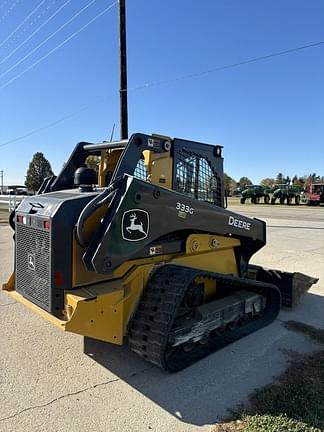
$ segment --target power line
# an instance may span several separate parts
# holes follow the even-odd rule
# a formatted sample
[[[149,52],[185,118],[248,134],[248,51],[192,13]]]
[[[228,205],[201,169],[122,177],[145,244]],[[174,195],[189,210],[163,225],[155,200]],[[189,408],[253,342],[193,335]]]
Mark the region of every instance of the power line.
[[[0,17],[0,22],[3,22],[4,20],[12,11],[17,5],[20,1],[21,0],[15,0],[11,5],[9,9]],[[0,6],[1,9],[4,6]]]
[[[45,3],[46,0],[42,0],[32,11],[28,15],[5,39],[0,43],[0,47],[2,47],[10,38],[15,32],[21,28],[24,23]]]
[[[46,14],[49,9],[56,4],[59,0],[52,0],[43,10],[30,21],[29,22],[24,28],[22,28],[21,32],[18,32],[11,38],[10,43],[11,44],[21,37],[25,31],[26,32],[29,28],[33,27],[36,22],[45,14]]]
[[[272,53],[267,55],[257,57],[226,65],[195,73],[185,75],[169,79],[154,82],[150,82],[145,84],[128,89],[122,90],[123,91],[130,91],[139,90],[158,85],[163,85],[183,80],[196,78],[208,74],[218,72],[224,70],[233,68],[252,63],[275,57],[299,51],[306,49],[323,45],[324,41],[317,42],[306,45]]]
[[[84,106],[78,110],[64,116],[59,119],[55,120],[55,121],[43,126],[32,130],[25,134],[0,144],[0,147],[2,147],[21,140],[42,131],[52,127],[62,122],[79,114],[94,104],[89,104]],[[100,98],[103,100],[106,98]],[[95,102],[98,103],[98,100]]]
[[[302,46],[262,56],[249,59],[239,62],[222,66],[197,73],[190,74],[163,81],[149,83],[139,86],[126,89],[129,91],[136,91],[148,88],[154,85],[162,85],[186,79],[195,78],[204,75],[204,74],[216,72],[235,67],[278,56],[298,51],[309,48],[323,45],[324,41],[317,42]],[[0,144],[0,147],[2,147],[21,140],[42,131],[52,127],[68,119],[77,115],[86,110],[98,102],[106,100],[108,96],[99,98],[94,102],[85,106],[78,110],[68,114],[55,121],[41,127],[32,130],[23,135],[17,137]],[[117,3],[116,1],[111,7]],[[119,93],[115,91],[114,94]]]
[[[6,71],[4,73],[0,74],[0,78],[6,75],[13,69],[23,62],[23,61],[29,57],[49,40],[53,37],[60,31],[73,21],[76,18],[85,10],[91,6],[96,0],[91,0],[88,4],[75,14],[66,22],[61,26],[53,33],[49,36],[33,49],[17,62]]]
[[[86,28],[92,23],[111,9],[117,4],[117,0],[115,2],[106,8],[89,21],[79,29],[76,31],[62,42],[47,53],[35,62],[20,73],[11,79],[1,86],[0,85],[0,90],[1,90],[19,78],[46,58],[53,53],[58,49],[64,45],[74,37],[84,30]],[[95,1],[97,0],[92,0]]]
[[[22,46],[27,42],[37,33],[53,18],[68,4],[72,1],[71,0],[67,0],[64,4],[59,7],[50,17],[46,20],[30,35],[25,39],[12,51],[5,57],[0,61],[0,65],[2,64],[9,58]]]

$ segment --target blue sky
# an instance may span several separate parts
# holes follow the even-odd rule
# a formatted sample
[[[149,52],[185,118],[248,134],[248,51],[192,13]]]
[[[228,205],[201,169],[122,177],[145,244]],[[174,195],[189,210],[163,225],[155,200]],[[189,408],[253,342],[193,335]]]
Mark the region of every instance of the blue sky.
[[[128,79],[129,95],[129,132],[156,133],[224,145],[225,171],[237,180],[246,175],[256,183],[265,177],[274,177],[279,171],[290,176],[316,172],[324,176],[324,45],[221,71],[204,74],[191,79],[173,79],[284,50],[324,40],[324,0],[127,0]],[[97,142],[109,138],[113,124],[116,123],[115,138],[119,137],[118,21],[116,5],[30,70],[23,72],[112,4],[114,0],[96,0],[65,27],[23,61],[22,59],[83,8],[90,4],[90,0],[70,0],[62,10],[10,57],[5,58],[68,0],[0,0],[0,170],[4,171],[4,184],[22,183],[29,163],[35,151],[43,151],[57,174],[78,141]],[[5,143],[73,113],[78,113],[57,124],[10,144]],[[2,43],[38,5],[37,10],[6,43]],[[170,79],[167,84],[152,85],[136,90],[138,86]],[[17,67],[7,71],[18,62]]]

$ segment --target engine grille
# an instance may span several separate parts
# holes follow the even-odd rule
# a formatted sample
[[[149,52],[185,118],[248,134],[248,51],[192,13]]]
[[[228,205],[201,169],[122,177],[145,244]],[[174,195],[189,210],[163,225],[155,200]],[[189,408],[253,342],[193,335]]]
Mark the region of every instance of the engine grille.
[[[49,311],[50,301],[50,282],[51,278],[50,265],[50,233],[46,231],[21,224],[16,224],[16,290],[24,296]]]

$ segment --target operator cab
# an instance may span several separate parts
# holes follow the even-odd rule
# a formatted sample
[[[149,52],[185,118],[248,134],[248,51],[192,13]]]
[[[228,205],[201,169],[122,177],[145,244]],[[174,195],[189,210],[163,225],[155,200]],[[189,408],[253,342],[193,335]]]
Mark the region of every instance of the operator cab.
[[[107,187],[119,177],[127,174],[141,180],[167,188],[196,199],[224,207],[223,165],[222,146],[218,145],[211,145],[159,135],[147,135],[136,133],[131,136],[129,140],[93,144],[82,142],[77,145],[68,161],[63,168],[59,175],[45,180],[38,193],[44,193],[76,188],[81,192],[97,191]]]

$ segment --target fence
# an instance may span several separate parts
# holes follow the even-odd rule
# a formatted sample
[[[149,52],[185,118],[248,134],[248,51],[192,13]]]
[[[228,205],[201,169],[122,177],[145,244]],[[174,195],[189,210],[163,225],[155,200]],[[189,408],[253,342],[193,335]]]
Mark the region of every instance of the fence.
[[[8,210],[10,214],[16,207],[20,202],[22,199],[23,198],[15,195],[0,195],[0,204],[3,204]]]

